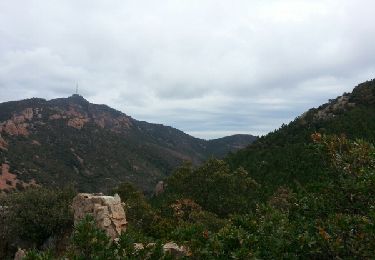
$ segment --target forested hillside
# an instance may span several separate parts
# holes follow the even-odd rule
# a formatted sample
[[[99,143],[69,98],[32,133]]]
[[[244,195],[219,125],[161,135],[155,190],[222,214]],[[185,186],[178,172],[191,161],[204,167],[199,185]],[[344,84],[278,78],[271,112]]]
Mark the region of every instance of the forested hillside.
[[[316,109],[312,109],[289,124],[263,137],[247,148],[229,155],[225,160],[211,159],[199,167],[187,162],[178,168],[166,181],[158,196],[148,198],[129,183],[121,183],[111,192],[119,194],[124,202],[129,225],[127,230],[115,244],[88,218],[72,229],[69,207],[74,191],[70,190],[56,191],[40,188],[13,193],[2,197],[0,201],[5,208],[1,234],[7,244],[2,251],[14,252],[17,241],[28,242],[28,259],[49,259],[66,257],[70,259],[85,259],[95,257],[109,259],[172,259],[174,256],[160,252],[160,244],[173,241],[186,248],[184,258],[191,259],[373,259],[375,250],[375,149],[373,145],[375,138],[375,80],[358,85],[351,93],[332,100]],[[50,215],[48,225],[36,218],[31,221],[31,216],[41,215],[42,210],[35,205],[43,205],[43,210]],[[135,250],[134,243],[148,245],[151,241],[153,246]],[[56,242],[49,245],[50,252],[46,250],[46,240],[53,236]],[[46,194],[52,197],[51,203],[46,204]],[[59,206],[63,211],[55,211]]]
[[[311,137],[312,133],[344,135],[348,138],[354,140],[358,138],[364,139],[372,143],[375,143],[375,79],[356,86],[352,93],[347,93],[342,96],[332,99],[327,103],[317,108],[311,109],[287,125],[283,125],[278,129],[260,138],[252,145],[247,148],[228,156],[227,161],[233,168],[244,167],[255,180],[264,185],[264,192],[270,195],[278,186],[283,185],[293,187],[326,178],[327,176],[327,168],[322,157],[316,150],[311,141]]]

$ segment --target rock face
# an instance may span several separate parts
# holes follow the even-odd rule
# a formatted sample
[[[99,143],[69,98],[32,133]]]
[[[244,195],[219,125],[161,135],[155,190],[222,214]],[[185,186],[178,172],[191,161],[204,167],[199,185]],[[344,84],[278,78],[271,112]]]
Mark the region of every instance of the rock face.
[[[0,133],[0,149],[5,150],[6,152],[8,145],[8,144],[2,137]]]
[[[16,175],[10,172],[10,165],[7,163],[4,163],[0,164],[0,191],[6,190],[10,190],[14,189],[19,185],[23,187],[33,186],[37,186],[37,185],[34,179],[27,183],[18,179]]]
[[[101,194],[97,194],[79,193],[73,200],[74,222],[75,224],[81,220],[87,215],[91,215],[97,223],[98,227],[102,229],[113,239],[118,238],[122,232],[126,231],[127,222],[126,217],[120,197],[116,194],[115,196],[105,196]]]
[[[29,132],[27,128],[29,127],[29,123],[26,123],[31,120],[33,119],[34,113],[32,108],[26,108],[18,114],[14,114],[10,119],[3,122],[0,122],[0,135],[2,131],[3,132],[9,135],[19,136],[28,136]]]
[[[350,96],[341,96],[329,102],[326,106],[318,110],[314,115],[314,120],[328,120],[334,118],[338,112],[339,113],[341,111],[345,111],[352,108],[357,104],[350,102]]]

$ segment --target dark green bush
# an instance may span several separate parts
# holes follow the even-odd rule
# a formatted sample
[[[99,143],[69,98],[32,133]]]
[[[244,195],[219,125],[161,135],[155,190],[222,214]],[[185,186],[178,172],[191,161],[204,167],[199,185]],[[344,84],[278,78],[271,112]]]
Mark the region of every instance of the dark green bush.
[[[223,161],[214,159],[213,158],[200,167],[194,168],[190,165],[186,165],[177,170],[167,181],[167,192],[181,198],[189,198],[195,201],[205,210],[213,212],[220,216],[224,217],[234,213],[244,213],[252,209],[255,205],[255,201],[259,186],[249,175],[244,169],[240,168],[234,171],[230,170],[229,166]]]
[[[73,188],[57,189],[53,189],[38,187],[36,188],[30,188],[23,191],[11,193],[2,197],[0,205],[7,207],[6,213],[3,220],[4,224],[7,228],[7,236],[9,240],[19,239],[23,241],[31,243],[35,247],[41,246],[45,240],[54,235],[58,234],[62,231],[72,226],[73,222],[73,216],[70,207],[72,199],[75,194]]]
[[[156,214],[142,192],[135,188],[132,184],[126,182],[119,185],[113,192],[120,195],[122,202],[126,203],[124,208],[126,213],[127,220],[129,224],[133,229],[139,229],[146,233],[149,233],[156,218]]]

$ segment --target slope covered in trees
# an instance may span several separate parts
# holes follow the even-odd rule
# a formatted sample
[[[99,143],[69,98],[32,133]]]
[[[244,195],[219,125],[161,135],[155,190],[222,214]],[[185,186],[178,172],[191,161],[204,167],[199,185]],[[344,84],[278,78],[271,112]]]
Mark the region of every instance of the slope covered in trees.
[[[321,156],[311,144],[311,135],[316,132],[323,134],[333,134],[344,135],[350,139],[362,138],[372,143],[375,141],[375,79],[356,86],[352,93],[347,93],[315,109],[311,109],[287,125],[283,125],[278,129],[260,138],[252,145],[228,156],[227,161],[234,168],[241,166],[245,168],[254,179],[261,184],[265,185],[264,192],[269,195],[280,185],[286,185],[292,187],[326,178],[327,174],[327,168]]]
[[[167,179],[164,193],[156,197],[148,198],[127,183],[121,184],[114,191],[124,200],[129,222],[129,229],[120,239],[120,243],[113,243],[88,219],[74,228],[67,249],[60,251],[51,246],[49,253],[30,251],[28,259],[46,259],[59,257],[78,258],[106,257],[110,259],[172,259],[160,251],[160,244],[173,240],[189,249],[186,257],[190,259],[373,259],[375,250],[375,166],[374,127],[375,81],[370,81],[356,87],[353,92],[320,107],[309,111],[289,124],[260,139],[253,145],[229,156],[224,160],[211,159],[201,166],[186,164],[176,169],[173,175]],[[42,242],[36,239],[60,231],[62,227],[52,221],[47,228],[40,229],[28,227],[35,234],[22,237],[40,251],[43,247]],[[12,203],[24,203],[18,192],[1,198],[0,204],[7,206],[6,216],[15,216],[19,207],[11,208]],[[51,215],[56,214],[56,219],[63,219],[69,212],[55,212],[57,202],[66,205],[69,192],[59,192],[48,210]],[[156,242],[155,246],[136,251],[132,246],[134,242]],[[9,225],[10,229],[20,228],[29,222],[27,216],[21,215],[16,225]],[[38,215],[39,209],[30,205],[21,204],[31,210],[30,215]],[[10,240],[7,245],[11,247],[15,238],[4,236]],[[44,192],[40,191],[39,200],[44,201]],[[72,228],[67,220],[65,230]],[[38,198],[32,201],[37,206]],[[0,231],[4,234],[13,230]]]

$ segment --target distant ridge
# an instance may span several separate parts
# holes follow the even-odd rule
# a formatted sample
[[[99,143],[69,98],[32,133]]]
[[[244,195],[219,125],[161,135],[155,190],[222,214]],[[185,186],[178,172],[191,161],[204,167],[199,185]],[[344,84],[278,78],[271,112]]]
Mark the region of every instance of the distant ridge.
[[[74,183],[79,191],[109,191],[123,181],[130,181],[142,189],[150,191],[159,180],[163,179],[184,161],[191,161],[197,164],[212,156],[221,157],[232,151],[245,147],[255,140],[254,136],[229,137],[208,141],[192,137],[177,129],[159,124],[153,124],[136,120],[129,116],[106,105],[92,104],[80,95],[75,94],[67,98],[60,98],[49,100],[35,98],[18,101],[5,102],[0,104],[0,164],[1,168],[0,183],[0,190],[21,189],[29,185],[59,186]]]

